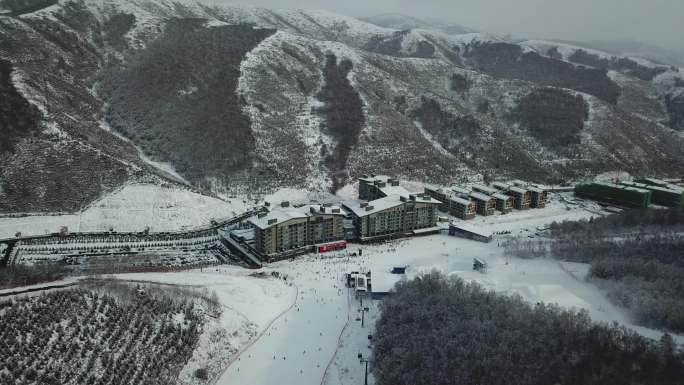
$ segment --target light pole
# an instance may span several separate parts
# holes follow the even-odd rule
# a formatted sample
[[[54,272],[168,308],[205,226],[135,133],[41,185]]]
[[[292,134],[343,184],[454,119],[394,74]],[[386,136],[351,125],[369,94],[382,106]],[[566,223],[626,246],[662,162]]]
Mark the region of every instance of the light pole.
[[[364,318],[365,313],[369,311],[369,307],[359,308],[359,312],[361,312],[362,318],[361,316],[362,327],[363,329],[364,325]]]
[[[364,385],[368,385],[368,363],[372,361],[371,360],[367,358],[363,358],[363,357],[362,353],[358,353],[358,356],[360,363],[365,364],[365,370]]]

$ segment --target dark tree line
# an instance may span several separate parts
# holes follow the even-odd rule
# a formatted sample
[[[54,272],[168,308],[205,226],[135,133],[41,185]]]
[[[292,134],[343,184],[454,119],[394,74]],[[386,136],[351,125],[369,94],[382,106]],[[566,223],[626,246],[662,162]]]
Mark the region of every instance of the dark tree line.
[[[40,126],[41,114],[39,110],[25,99],[17,90],[11,80],[11,75],[13,68],[10,62],[4,60],[0,60],[0,156],[5,155],[6,152],[14,152],[16,144],[25,138],[38,133]]]
[[[249,117],[241,111],[245,103],[236,93],[240,72],[240,65],[246,54],[276,31],[268,29],[256,29],[249,25],[234,25],[205,28],[205,19],[168,19],[162,34],[141,50],[127,51],[127,61],[119,66],[114,63],[101,74],[102,92],[108,101],[107,119],[113,128],[122,133],[155,159],[172,162],[180,173],[191,180],[198,181],[207,176],[223,176],[249,169],[253,163],[255,145]],[[121,46],[122,36],[135,20],[129,15],[122,15],[105,23],[109,43]]]
[[[587,65],[608,70],[614,70],[627,73],[642,80],[651,81],[656,76],[668,70],[668,67],[662,66],[653,68],[641,65],[635,61],[627,58],[617,57],[603,58],[595,54],[592,54],[584,50],[580,49],[574,52],[568,59],[573,62]]]
[[[325,83],[318,96],[326,105],[320,110],[325,116],[325,123],[324,130],[330,134],[335,140],[336,144],[334,148],[325,150],[325,161],[330,171],[333,184],[333,192],[344,184],[344,172],[350,152],[357,143],[362,129],[365,123],[365,117],[363,111],[363,103],[358,93],[350,83],[348,76],[353,66],[352,62],[347,59],[338,61],[334,54],[328,54],[323,72]]]
[[[561,148],[580,143],[580,133],[584,127],[584,122],[588,117],[588,106],[581,95],[575,96],[564,90],[547,87],[545,88],[537,88],[523,98],[514,113],[516,120],[529,129],[531,134],[542,143],[553,148]]]
[[[382,315],[377,325],[374,353],[376,383],[380,385],[420,385],[473,384],[502,385],[521,384],[558,385],[611,384],[680,384],[684,374],[684,357],[668,334],[658,342],[648,340],[620,326],[592,323],[585,310],[579,312],[541,303],[532,306],[519,297],[500,295],[454,277],[446,278],[436,271],[409,281],[398,284],[394,295],[386,299],[382,305]]]
[[[30,266],[22,266],[0,267],[0,289],[34,284],[53,281],[61,279],[67,274],[66,269],[62,266],[51,264],[52,265]]]
[[[20,15],[26,13],[34,12],[52,5],[56,4],[58,0],[0,0],[0,8],[4,8],[10,10],[12,15]]]
[[[596,279],[606,287],[613,302],[630,310],[640,324],[651,327],[666,328],[679,333],[684,331],[684,210],[675,208],[666,210],[630,210],[620,214],[583,221],[555,223],[551,226],[552,243],[550,249],[551,255],[560,259],[591,264],[590,276]]]
[[[451,90],[458,92],[462,94],[466,93],[470,88],[472,84],[472,80],[470,80],[467,76],[460,74],[453,74],[451,78]]]
[[[605,69],[599,68],[587,68],[575,65],[549,57],[545,57],[533,52],[524,52],[519,45],[507,43],[481,43],[477,42],[467,46],[463,56],[473,63],[476,69],[493,76],[510,79],[520,79],[538,83],[542,85],[573,89],[593,95],[612,104],[616,104],[621,91],[620,87],[609,78]]]
[[[677,95],[667,95],[665,98],[665,103],[668,113],[670,117],[670,125],[674,130],[684,131],[684,94]]]
[[[136,19],[133,14],[117,13],[103,23],[104,40],[117,49],[122,50],[126,48],[127,44],[125,37],[125,35],[135,24]]]

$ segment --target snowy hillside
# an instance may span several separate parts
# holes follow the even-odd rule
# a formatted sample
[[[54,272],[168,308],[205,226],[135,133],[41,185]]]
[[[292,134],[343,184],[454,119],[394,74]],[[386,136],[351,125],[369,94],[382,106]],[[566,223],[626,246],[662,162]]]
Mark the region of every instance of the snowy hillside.
[[[458,24],[443,20],[431,18],[429,19],[422,19],[401,14],[387,13],[363,18],[361,19],[370,23],[384,27],[402,30],[411,29],[431,29],[453,35],[464,34],[474,32],[473,30]]]
[[[7,42],[0,51],[5,107],[22,115],[27,128],[11,133],[0,149],[0,210],[7,212],[76,212],[128,183],[163,179],[227,197],[268,194],[282,187],[328,191],[337,190],[363,173],[389,173],[419,182],[450,183],[476,175],[525,178],[551,182],[582,179],[604,172],[625,170],[635,175],[669,176],[684,173],[682,154],[684,121],[684,81],[678,69],[558,43],[536,40],[514,42],[484,33],[446,31],[437,24],[371,23],[318,10],[277,10],[200,1],[140,0],[103,1],[87,0],[61,1],[56,5],[14,17],[0,16],[0,33]]]
[[[210,226],[212,220],[220,220],[230,218],[245,211],[250,207],[250,203],[242,199],[223,200],[199,194],[190,190],[169,185],[137,184],[129,184],[114,192],[96,201],[79,213],[63,215],[10,217],[0,217],[0,239],[11,238],[19,231],[24,236],[59,232],[62,226],[67,226],[70,231],[79,232],[100,232],[112,230],[119,232],[140,232],[147,228],[154,232],[179,231]]]

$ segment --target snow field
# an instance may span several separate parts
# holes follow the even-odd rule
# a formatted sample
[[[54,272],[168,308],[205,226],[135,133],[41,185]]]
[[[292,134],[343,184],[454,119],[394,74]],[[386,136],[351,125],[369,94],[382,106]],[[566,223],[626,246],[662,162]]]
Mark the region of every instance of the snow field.
[[[281,188],[273,193],[266,195],[262,198],[262,202],[269,202],[272,207],[279,204],[284,201],[288,201],[291,204],[308,204],[312,202],[327,203],[338,203],[339,198],[325,191],[318,192],[292,188]]]
[[[134,184],[126,184],[120,189],[100,199],[78,214],[48,216],[44,215],[20,217],[0,217],[0,239],[14,237],[16,232],[21,232],[23,236],[45,234],[59,232],[61,226],[67,226],[72,232],[98,232],[107,231],[111,228],[119,232],[140,232],[149,227],[151,232],[178,231],[199,228],[209,226],[212,219],[219,220],[232,217],[247,210],[250,206],[242,199],[235,199],[226,201],[202,195],[186,189],[149,184]]]
[[[232,310],[241,317],[247,319],[260,327],[264,326],[278,313],[289,306],[296,289],[287,285],[284,281],[268,278],[255,278],[248,275],[254,271],[232,266],[222,266],[184,272],[164,273],[142,273],[120,274],[113,275],[113,277],[124,280],[154,282],[172,285],[202,287],[206,288],[210,291],[215,291],[224,307]],[[224,325],[228,326],[233,325],[234,319],[224,319]]]
[[[0,239],[13,238],[18,231],[24,236],[31,235],[42,235],[52,233],[59,232],[61,226],[68,226],[69,229],[77,229],[79,222],[79,215],[69,214],[63,215],[53,215],[51,216],[45,215],[18,217],[0,217]]]
[[[199,344],[193,355],[180,374],[179,384],[206,384],[194,377],[195,370],[207,368],[210,378],[216,378],[235,360],[240,356],[241,350],[258,339],[258,335],[268,329],[268,325],[293,306],[297,293],[296,288],[287,285],[285,281],[272,278],[259,278],[249,277],[250,271],[228,266],[212,268],[179,273],[153,273],[121,274],[113,276],[119,279],[146,282],[153,282],[177,286],[203,287],[216,293],[223,307],[223,313],[219,319],[208,318],[201,336]]]

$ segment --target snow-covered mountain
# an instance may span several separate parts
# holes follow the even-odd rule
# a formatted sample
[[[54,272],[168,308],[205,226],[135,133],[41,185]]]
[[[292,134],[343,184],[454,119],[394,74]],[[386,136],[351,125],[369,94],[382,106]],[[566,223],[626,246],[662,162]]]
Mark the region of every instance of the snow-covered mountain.
[[[681,175],[684,171],[684,81],[679,69],[547,41],[510,42],[501,37],[480,33],[452,34],[428,28],[394,29],[327,12],[308,10],[274,10],[245,6],[220,6],[210,2],[155,0],[96,0],[24,1],[0,0],[0,6],[13,10],[12,16],[0,16],[0,200],[0,211],[75,211],[129,181],[165,180],[224,195],[240,192],[267,192],[279,186],[334,191],[362,173],[381,172],[434,183],[448,183],[477,174],[558,182],[618,170],[647,175]]]
[[[439,31],[447,34],[458,35],[476,32],[476,31],[458,24],[451,22],[435,18],[423,19],[396,13],[386,13],[373,16],[361,18],[361,20],[383,27],[400,30],[413,29],[429,29]]]

